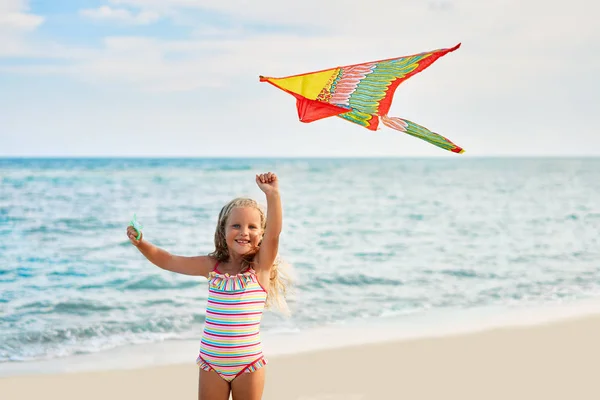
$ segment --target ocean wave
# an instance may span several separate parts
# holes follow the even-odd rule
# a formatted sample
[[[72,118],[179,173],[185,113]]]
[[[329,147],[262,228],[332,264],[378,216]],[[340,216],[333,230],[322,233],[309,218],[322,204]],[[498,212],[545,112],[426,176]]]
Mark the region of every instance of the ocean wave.
[[[360,287],[381,286],[399,286],[405,283],[401,280],[390,277],[383,277],[371,276],[361,273],[350,273],[346,275],[322,275],[312,283],[320,287],[331,285],[336,285]]]
[[[126,290],[156,290],[179,289],[183,289],[195,287],[199,285],[199,282],[195,281],[169,281],[158,275],[153,275],[151,276],[146,276],[133,281],[129,281],[125,284],[121,286],[121,289]]]
[[[444,269],[439,271],[431,270],[426,270],[422,272],[429,274],[440,274],[460,278],[466,278],[489,279],[493,280],[498,279],[503,279],[503,277],[495,273],[491,272],[485,272],[479,271],[472,269]]]
[[[53,271],[52,271],[47,274],[48,277],[61,277],[59,278],[68,277],[85,277],[89,276],[89,274],[84,272],[83,273],[81,269],[73,268],[75,267],[71,267],[63,270]]]
[[[242,165],[234,163],[230,164],[221,164],[217,166],[206,166],[203,168],[201,168],[205,171],[210,172],[216,172],[225,171],[229,172],[234,171],[245,171],[252,170],[253,166],[248,164],[244,164]]]
[[[130,282],[128,278],[119,278],[115,279],[111,279],[104,281],[102,281],[95,283],[79,284],[76,289],[85,290],[103,289],[110,288],[115,288],[122,287],[126,282]]]
[[[376,251],[374,252],[360,252],[354,253],[354,256],[364,261],[384,261],[388,260],[396,255],[395,251],[386,252]]]
[[[93,301],[85,299],[73,299],[71,300],[58,302],[54,302],[50,300],[42,301],[37,301],[23,304],[16,309],[19,312],[29,311],[26,313],[30,314],[55,314],[83,316],[116,310],[126,310],[126,306],[119,304],[114,304],[112,305],[98,301]]]
[[[54,328],[50,326],[43,330],[34,330],[22,329],[16,333],[3,335],[3,339],[0,343],[0,362],[21,361],[47,359],[77,354],[91,353],[126,345],[154,342],[169,339],[182,339],[194,337],[190,333],[192,325],[202,324],[205,316],[199,315],[190,315],[188,316],[173,316],[133,321],[107,321],[86,326],[77,326]]]

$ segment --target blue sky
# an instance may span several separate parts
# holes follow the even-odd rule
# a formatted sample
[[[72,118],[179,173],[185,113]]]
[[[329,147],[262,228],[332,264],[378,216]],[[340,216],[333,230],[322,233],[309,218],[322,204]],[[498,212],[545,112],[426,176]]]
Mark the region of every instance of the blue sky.
[[[445,135],[468,151],[459,157],[501,155],[600,155],[600,78],[600,29],[594,17],[600,13],[600,5],[590,1],[452,0],[411,1],[373,0],[369,2],[306,0],[302,2],[213,0],[112,0],[51,1],[0,0],[0,156],[283,156],[457,156],[385,127],[375,133],[334,117],[305,125],[297,120],[294,98],[258,80],[258,75],[283,76],[342,65],[412,54],[462,43],[462,47],[399,86],[389,115],[404,117]]]

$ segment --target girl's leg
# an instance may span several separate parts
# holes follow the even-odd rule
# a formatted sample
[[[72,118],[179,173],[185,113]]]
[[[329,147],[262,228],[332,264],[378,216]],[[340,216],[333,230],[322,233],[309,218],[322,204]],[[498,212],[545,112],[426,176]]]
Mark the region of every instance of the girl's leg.
[[[199,383],[198,400],[229,400],[230,388],[230,384],[214,371],[215,370],[207,371],[199,368]]]
[[[265,373],[266,367],[262,367],[255,371],[250,373],[243,373],[238,376],[231,382],[232,396],[232,400],[261,400],[263,392],[265,380]]]

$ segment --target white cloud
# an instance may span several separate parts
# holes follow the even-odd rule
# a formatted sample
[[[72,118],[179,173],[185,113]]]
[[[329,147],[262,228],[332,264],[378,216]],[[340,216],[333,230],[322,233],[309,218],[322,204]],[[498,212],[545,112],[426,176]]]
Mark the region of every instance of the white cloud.
[[[0,34],[8,32],[12,33],[32,30],[38,27],[44,20],[44,18],[40,16],[28,13],[28,2],[24,0],[0,0]]]
[[[239,37],[247,33],[242,26],[237,26],[230,28],[223,28],[207,24],[197,24],[193,30],[191,36],[194,37],[203,37],[224,38]]]
[[[450,46],[462,41],[464,45],[457,55],[452,55],[452,73],[470,76],[494,76],[495,86],[508,88],[501,80],[534,78],[541,67],[562,73],[582,62],[564,55],[564,51],[580,51],[598,41],[598,33],[592,11],[584,0],[573,0],[566,15],[558,2],[546,1],[495,0],[484,2],[469,0],[434,0],[427,2],[372,0],[367,6],[342,0],[307,0],[287,3],[284,9],[279,1],[209,0],[109,0],[116,8],[104,6],[99,9],[82,11],[86,15],[132,22],[142,16],[163,17],[181,21],[178,16],[190,14],[186,21],[195,21],[193,11],[198,13],[198,26],[190,38],[183,40],[148,39],[142,46],[143,53],[134,48],[122,54],[115,53],[117,42],[126,43],[130,38],[112,38],[88,60],[79,65],[87,72],[101,76],[103,80],[130,81],[137,84],[194,89],[200,81],[196,77],[210,74],[224,78],[238,76],[241,71],[277,75],[395,56]],[[230,16],[234,29],[211,26],[201,14],[210,11]],[[251,32],[244,28],[244,23],[268,26],[289,26],[295,34],[272,30],[268,33]],[[137,77],[130,73],[142,63],[144,68]],[[123,7],[139,10],[135,15]],[[141,80],[142,74],[153,78]]]
[[[15,11],[28,10],[27,1],[19,0],[0,0],[0,13],[9,12]]]
[[[147,11],[141,11],[138,13],[134,13],[128,9],[120,8],[114,8],[107,6],[102,6],[96,9],[86,9],[80,10],[80,15],[97,20],[113,20],[128,24],[144,25],[153,23],[159,20],[160,16],[158,12],[149,10]]]
[[[27,34],[33,31],[44,22],[44,17],[29,13],[28,2],[23,0],[0,0],[0,57],[5,56],[26,56],[33,53],[32,47],[27,40]]]
[[[518,0],[483,2],[464,0],[449,1],[439,0],[423,3],[372,0],[369,7],[356,7],[346,1],[307,0],[286,5],[285,11],[274,2],[264,0],[259,2],[202,0],[111,0],[113,7],[103,6],[98,9],[80,11],[85,16],[141,23],[162,16],[177,19],[178,12],[212,10],[230,15],[234,20],[227,29],[202,19],[187,39],[171,40],[156,38],[106,37],[101,48],[53,51],[72,59],[72,64],[62,70],[91,82],[129,84],[145,90],[194,90],[204,85],[213,86],[241,78],[253,79],[259,74],[278,76],[377,59],[409,54],[441,47],[449,47],[462,40],[464,46],[457,52],[440,61],[444,66],[434,66],[426,74],[436,74],[439,80],[423,81],[423,88],[444,81],[450,86],[463,87],[470,84],[486,90],[514,91],[515,85],[529,85],[542,75],[559,76],[580,65],[590,68],[597,68],[598,60],[589,52],[583,52],[580,57],[565,56],[575,54],[596,43],[598,33],[589,10],[579,4],[584,0],[574,0],[567,17],[559,7],[544,1],[523,3]],[[249,21],[265,25],[278,24],[296,26],[292,31],[249,31],[243,25]],[[122,7],[137,9],[136,13]]]
[[[228,29],[205,20],[197,24],[188,38],[173,40],[137,37],[107,37],[100,48],[70,49],[59,46],[38,48],[37,56],[45,53],[53,57],[64,57],[71,63],[62,68],[62,73],[100,84],[129,84],[144,90],[193,90],[205,86],[223,85],[238,79],[254,79],[259,74],[279,76],[353,63],[409,54],[441,47],[449,47],[462,40],[464,46],[456,53],[449,55],[426,73],[437,76],[437,80],[422,80],[421,87],[432,92],[441,80],[449,87],[459,89],[471,84],[483,90],[514,91],[515,87],[532,85],[543,75],[560,77],[576,67],[592,69],[598,67],[597,57],[585,50],[597,42],[598,32],[590,9],[585,7],[582,0],[572,0],[569,14],[565,15],[559,5],[543,1],[522,3],[518,0],[495,0],[485,3],[469,0],[434,0],[422,3],[381,0],[372,0],[367,7],[358,7],[344,0],[309,0],[287,4],[285,10],[275,1],[167,0],[111,0],[109,5],[79,12],[87,17],[142,24],[164,17],[178,20],[177,15],[210,10],[228,15],[233,19]],[[249,21],[267,26],[274,24],[293,26],[292,31],[251,31],[244,27]],[[13,38],[0,45],[0,54],[15,53],[21,44]],[[49,68],[42,65],[22,70],[33,74],[37,67],[41,73],[48,73]],[[23,2],[12,1],[12,10],[23,10]]]
[[[35,15],[17,12],[4,12],[0,11],[0,30],[9,30],[25,31],[32,30],[36,28],[43,23],[44,19],[43,17]]]

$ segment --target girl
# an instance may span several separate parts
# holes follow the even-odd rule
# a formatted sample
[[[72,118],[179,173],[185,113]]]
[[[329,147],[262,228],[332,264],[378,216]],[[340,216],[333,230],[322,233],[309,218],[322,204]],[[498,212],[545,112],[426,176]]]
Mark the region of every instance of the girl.
[[[187,257],[174,255],[145,241],[131,225],[126,230],[130,240],[149,261],[163,269],[187,275],[201,275],[209,279],[209,292],[205,324],[197,363],[200,368],[198,400],[228,400],[230,392],[234,400],[260,400],[264,388],[266,360],[263,355],[259,329],[264,306],[274,304],[285,310],[286,279],[278,272],[276,259],[282,223],[282,210],[278,186],[278,178],[273,172],[256,175],[256,183],[266,196],[267,204],[267,217],[254,200],[243,198],[234,199],[224,206],[220,212],[214,238],[215,250],[206,256]]]

